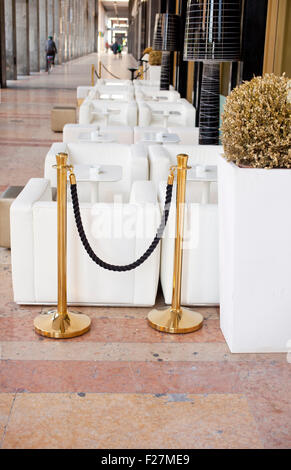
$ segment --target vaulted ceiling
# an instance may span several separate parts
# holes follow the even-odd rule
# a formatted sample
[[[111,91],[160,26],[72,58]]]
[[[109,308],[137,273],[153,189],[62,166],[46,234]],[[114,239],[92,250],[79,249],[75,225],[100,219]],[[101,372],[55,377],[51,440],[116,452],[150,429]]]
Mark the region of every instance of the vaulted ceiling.
[[[128,17],[128,3],[130,2],[123,0],[103,0],[102,3],[108,16],[111,17],[116,17],[118,16],[120,18],[124,17]]]

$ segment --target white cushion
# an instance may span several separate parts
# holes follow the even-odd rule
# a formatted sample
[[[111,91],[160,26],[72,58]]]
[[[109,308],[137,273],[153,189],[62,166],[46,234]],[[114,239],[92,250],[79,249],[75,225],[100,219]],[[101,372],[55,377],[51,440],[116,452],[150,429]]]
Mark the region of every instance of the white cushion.
[[[148,152],[150,167],[150,179],[155,182],[155,183],[158,188],[159,183],[166,180],[169,173],[169,168],[177,163],[177,154],[184,153],[190,156],[188,162],[189,166],[198,164],[207,165],[217,165],[218,158],[222,151],[222,146],[209,145],[195,145],[169,144],[171,145],[149,146]]]
[[[53,144],[46,157],[44,177],[50,180],[52,186],[56,188],[57,182],[57,175],[54,166],[56,162],[56,155],[61,152],[69,155],[68,163],[74,165],[78,164],[95,165],[117,165],[122,167],[122,180],[115,182],[99,183],[99,199],[103,202],[112,202],[117,195],[123,201],[127,202],[129,199],[132,183],[138,180],[148,180],[148,162],[146,149],[141,145],[106,144],[84,143],[77,142],[68,144],[62,143]],[[86,183],[79,183],[80,201],[90,201],[90,186]]]
[[[187,182],[184,232],[181,299],[182,305],[196,305],[219,304],[219,279],[218,256],[218,208],[217,204],[201,204],[192,201],[192,195]],[[161,283],[165,301],[169,305],[172,301],[173,268],[175,244],[176,212],[175,203],[172,202],[168,224],[162,243],[161,266]],[[165,183],[161,183],[159,190],[159,198],[162,203],[165,197]],[[173,201],[175,201],[175,187],[173,193]]]
[[[80,141],[81,134],[89,133],[88,134],[97,129],[97,124],[65,124],[63,131],[63,142],[67,143]],[[116,142],[122,144],[133,144],[133,128],[128,126],[107,126],[109,127],[102,126],[98,126],[101,132],[108,134],[113,137]]]
[[[163,112],[166,111],[176,113],[174,114],[170,114],[167,121],[167,127],[174,127],[195,126],[195,109],[187,100],[181,99],[176,102],[154,102],[150,101],[142,102],[138,102],[139,116],[139,126],[146,126],[159,127],[164,126],[164,119]],[[162,114],[156,114],[155,112],[161,113]]]
[[[12,263],[14,298],[17,303],[57,304],[57,203],[51,201],[48,180],[31,180],[14,204],[11,214],[12,226]],[[157,203],[155,190],[151,182],[141,182],[141,190],[136,182],[134,186],[135,195],[131,198],[133,202],[119,205],[99,203],[93,205],[88,203],[80,204],[83,223],[89,241],[93,249],[101,258],[110,263],[123,265],[133,262],[143,254],[151,243],[160,222],[160,211]],[[121,273],[104,270],[90,260],[80,241],[76,228],[71,204],[68,204],[68,267],[67,271],[68,285],[68,302],[76,304],[136,305],[150,306],[155,303],[159,274],[159,249],[141,266],[133,271]]]
[[[91,100],[87,98],[80,107],[79,114],[79,124],[89,124],[96,123],[99,125],[106,125],[106,119],[103,113],[109,108],[113,109],[118,111],[118,114],[112,114],[108,116],[108,126],[118,126],[122,125],[127,126],[135,126],[137,123],[137,106],[135,101],[126,102],[103,100]]]

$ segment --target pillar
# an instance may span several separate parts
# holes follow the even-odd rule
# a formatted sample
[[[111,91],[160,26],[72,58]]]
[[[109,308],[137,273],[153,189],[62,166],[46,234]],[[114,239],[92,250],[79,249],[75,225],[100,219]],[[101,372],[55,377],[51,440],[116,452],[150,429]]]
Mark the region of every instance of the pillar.
[[[5,37],[5,15],[4,8],[5,10],[4,0],[0,0],[0,87],[5,89],[6,85],[6,56]]]
[[[6,78],[10,80],[16,80],[17,78],[16,48],[16,11],[15,0],[5,0],[4,4],[5,12],[5,32],[6,54]]]
[[[62,42],[61,27],[60,16],[61,8],[61,4],[60,0],[54,0],[54,20],[55,40],[58,51],[57,60],[56,58],[56,63],[61,64],[62,64]]]
[[[39,0],[30,0],[29,5],[29,40],[30,62],[30,72],[40,72],[40,40],[39,17]]]
[[[47,0],[39,0],[39,20],[40,38],[39,42],[40,58],[40,69],[43,69],[42,70],[46,68],[46,53],[45,51],[46,43],[48,36],[48,32],[47,11]]]
[[[30,71],[30,65],[29,42],[29,0],[16,0],[16,29],[17,51],[17,71],[19,75],[29,75]]]
[[[98,33],[99,35],[98,28],[98,13],[99,9],[98,0],[95,0],[95,9],[94,26],[94,52],[98,52]]]
[[[55,40],[54,33],[55,33],[54,28],[54,0],[47,0],[47,5],[48,31],[48,36],[52,36]]]

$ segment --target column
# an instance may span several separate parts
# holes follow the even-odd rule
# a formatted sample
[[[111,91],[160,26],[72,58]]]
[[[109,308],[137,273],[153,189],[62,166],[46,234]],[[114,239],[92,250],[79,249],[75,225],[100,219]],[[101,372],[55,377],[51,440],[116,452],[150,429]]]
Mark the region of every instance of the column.
[[[67,24],[68,24],[67,28],[68,40],[68,60],[71,60],[72,56],[72,0],[68,0],[68,19]]]
[[[47,9],[48,27],[48,36],[52,36],[54,39],[54,1],[52,0],[47,0]]]
[[[39,0],[30,0],[29,5],[29,39],[30,61],[30,72],[40,72],[40,48],[39,50],[40,42],[39,17]]]
[[[17,51],[17,71],[19,75],[29,75],[30,71],[30,67],[29,40],[29,4],[28,0],[16,0],[16,29]]]
[[[0,0],[0,87],[5,89],[6,85],[6,59],[5,40],[5,15],[4,10],[5,6],[4,4],[4,0]]]
[[[42,70],[46,68],[46,54],[45,49],[46,43],[48,36],[47,10],[47,0],[39,0],[39,17],[40,39],[39,44],[40,54],[40,69],[43,69]]]
[[[60,18],[61,8],[61,4],[60,0],[54,0],[54,19],[55,39],[56,45],[58,50],[58,54],[56,59],[56,63],[61,64],[62,64],[62,47],[61,26]]]
[[[15,0],[5,0],[4,4],[5,10],[5,30],[6,52],[6,78],[10,80],[17,80],[16,47],[16,11]]]
[[[95,9],[94,26],[94,52],[98,52],[98,33],[99,35],[98,28],[98,9],[99,11],[98,4],[98,0],[95,0]]]

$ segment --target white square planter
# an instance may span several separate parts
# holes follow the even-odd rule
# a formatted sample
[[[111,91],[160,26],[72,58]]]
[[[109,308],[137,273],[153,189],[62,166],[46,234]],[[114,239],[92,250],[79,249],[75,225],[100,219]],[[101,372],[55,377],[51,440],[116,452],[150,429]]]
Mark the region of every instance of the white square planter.
[[[219,209],[220,292],[221,306],[221,328],[230,349],[233,353],[246,352],[287,352],[287,343],[291,338],[291,169],[244,169],[226,161],[223,157],[219,157],[218,177]]]

